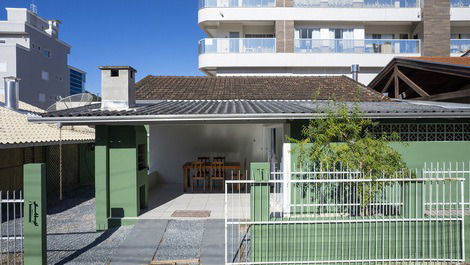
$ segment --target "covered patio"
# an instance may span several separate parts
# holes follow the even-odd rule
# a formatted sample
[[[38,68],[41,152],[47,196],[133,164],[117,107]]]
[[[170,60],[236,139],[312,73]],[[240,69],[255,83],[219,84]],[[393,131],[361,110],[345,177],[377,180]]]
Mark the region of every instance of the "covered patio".
[[[149,76],[140,81],[136,92],[134,85],[135,69],[128,67],[103,67],[103,100],[83,107],[61,110],[30,118],[34,122],[68,125],[87,125],[95,127],[96,135],[95,159],[96,179],[96,221],[98,230],[105,230],[111,227],[134,223],[140,218],[156,219],[161,218],[191,218],[186,216],[193,214],[207,218],[222,218],[224,181],[242,175],[247,179],[251,179],[249,164],[253,162],[268,162],[272,165],[291,165],[282,151],[282,144],[288,141],[287,136],[300,136],[302,127],[309,119],[322,118],[331,106],[332,98],[343,101],[351,108],[359,107],[367,118],[387,120],[428,119],[470,118],[470,107],[457,104],[420,103],[388,100],[379,93],[361,85],[347,77],[161,77]],[[222,163],[224,174],[216,167],[217,184],[211,190],[207,183],[213,175],[214,168],[205,165],[216,162],[216,158],[223,158]],[[188,166],[196,162],[203,162],[203,167],[189,167],[190,172],[186,174]],[[198,211],[184,214],[176,211]],[[110,70],[119,72],[111,75]],[[224,168],[225,164],[234,168]]]

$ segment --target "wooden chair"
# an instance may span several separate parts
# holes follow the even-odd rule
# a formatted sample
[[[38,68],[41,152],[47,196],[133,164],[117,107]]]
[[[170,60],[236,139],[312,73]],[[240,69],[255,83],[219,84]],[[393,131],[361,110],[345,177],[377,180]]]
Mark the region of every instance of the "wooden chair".
[[[247,162],[247,158],[244,159],[243,168],[238,172],[237,177],[237,179],[240,180],[246,180],[248,175],[248,169]],[[241,184],[237,184],[236,187],[237,190],[240,191],[240,188]],[[233,175],[232,178],[233,180]]]
[[[197,161],[208,163],[210,162],[210,157],[199,157],[198,156]]]
[[[213,160],[213,162],[224,162],[225,164],[225,157],[214,157]]]
[[[220,180],[222,183],[222,190],[224,193],[225,189],[225,175],[224,162],[219,162],[221,161],[217,162],[213,162],[211,163],[212,173],[210,177],[210,191],[211,193],[213,189],[213,185],[214,181],[216,181]]]
[[[197,185],[199,181],[202,181],[203,183],[203,190],[205,193],[206,189],[206,181],[208,174],[207,175],[208,170],[205,162],[199,161],[194,161],[196,162],[192,162],[192,168],[194,172],[192,173],[194,173],[191,178],[192,182],[191,184],[192,186],[192,190],[194,193],[195,181]]]

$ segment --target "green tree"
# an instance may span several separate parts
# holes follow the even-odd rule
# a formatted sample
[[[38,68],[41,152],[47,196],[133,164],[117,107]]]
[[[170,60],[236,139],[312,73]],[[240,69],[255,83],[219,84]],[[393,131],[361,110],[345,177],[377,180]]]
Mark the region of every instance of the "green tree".
[[[377,136],[372,133],[372,129],[378,124],[365,116],[357,104],[349,104],[338,102],[332,102],[326,109],[324,118],[311,119],[308,125],[303,127],[302,134],[305,139],[294,141],[298,144],[298,161],[304,165],[308,164],[317,168],[326,167],[336,170],[340,168],[347,168],[352,171],[358,171],[362,173],[356,176],[363,178],[370,178],[373,182],[357,184],[357,190],[354,195],[361,203],[361,215],[369,215],[369,205],[382,190],[384,186],[383,182],[376,182],[376,178],[395,178],[400,177],[396,173],[406,168],[401,155],[389,145],[389,141],[399,141],[397,133],[384,134]],[[318,178],[325,178],[330,176],[317,175]]]

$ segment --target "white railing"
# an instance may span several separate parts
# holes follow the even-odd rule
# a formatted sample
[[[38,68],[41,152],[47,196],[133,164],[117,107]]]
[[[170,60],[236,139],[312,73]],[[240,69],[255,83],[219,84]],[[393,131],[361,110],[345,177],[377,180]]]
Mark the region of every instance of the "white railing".
[[[344,39],[295,39],[295,53],[357,53],[392,54],[420,54],[420,40],[411,40],[397,39],[393,40],[379,39],[366,39],[362,40]]]
[[[470,0],[451,0],[451,6],[454,7],[470,7]]]
[[[0,260],[0,264],[12,265],[23,264],[23,241],[24,237],[23,228],[23,210],[24,200],[22,191],[0,191]]]
[[[199,0],[199,7],[200,9],[205,8],[250,8],[269,7],[273,7],[277,6],[275,0]]]
[[[361,173],[344,168],[320,168],[306,171],[290,172],[286,178],[286,172],[272,172],[268,180],[262,181],[250,180],[242,181],[232,180],[226,182],[226,208],[225,215],[226,257],[225,264],[383,264],[383,262],[460,262],[464,261],[464,217],[469,211],[465,192],[464,181],[470,178],[470,171],[463,168],[453,168],[446,164],[431,164],[422,170],[397,172],[391,176],[378,176],[375,180]],[[251,172],[252,177],[257,172]]]
[[[459,54],[464,53],[470,50],[470,39],[451,39],[450,49],[452,54]]]
[[[202,39],[199,43],[199,54],[218,53],[276,53],[276,39],[272,38],[208,38],[206,39]]]
[[[360,1],[354,0],[294,0],[294,7],[315,7],[346,8],[415,8],[419,7],[419,0],[364,0]]]

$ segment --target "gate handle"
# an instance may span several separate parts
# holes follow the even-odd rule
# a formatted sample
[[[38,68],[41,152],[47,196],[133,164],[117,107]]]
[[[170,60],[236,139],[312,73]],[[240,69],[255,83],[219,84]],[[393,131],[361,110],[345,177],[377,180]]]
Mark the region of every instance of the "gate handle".
[[[37,210],[38,204],[34,201],[29,201],[29,223],[31,223],[35,225],[36,226],[38,225],[37,222],[38,215]]]

